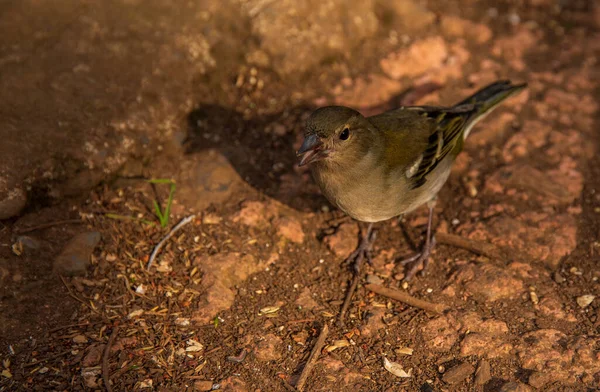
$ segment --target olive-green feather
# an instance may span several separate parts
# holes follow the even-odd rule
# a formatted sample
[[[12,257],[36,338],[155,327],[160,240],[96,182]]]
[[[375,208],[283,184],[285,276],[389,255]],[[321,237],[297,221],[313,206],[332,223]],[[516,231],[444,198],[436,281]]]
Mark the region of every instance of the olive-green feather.
[[[421,159],[415,172],[411,177],[413,189],[421,186],[427,181],[427,177],[448,154],[453,158],[462,150],[465,139],[473,126],[488,114],[499,104],[507,98],[525,88],[527,84],[513,85],[507,81],[500,81],[487,86],[456,105],[451,107],[442,107],[424,106],[404,107],[368,118],[370,122],[385,135],[385,150],[382,161],[391,169],[403,166],[407,167]]]

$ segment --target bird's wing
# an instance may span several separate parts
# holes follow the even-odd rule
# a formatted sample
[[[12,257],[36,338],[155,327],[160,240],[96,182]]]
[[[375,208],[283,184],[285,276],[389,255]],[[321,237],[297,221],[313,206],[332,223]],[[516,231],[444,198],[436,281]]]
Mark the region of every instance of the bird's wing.
[[[427,177],[446,156],[452,152],[454,156],[461,150],[464,142],[463,134],[471,119],[474,112],[474,105],[466,104],[450,108],[424,106],[404,107],[370,118],[381,130],[382,126],[390,134],[393,146],[388,155],[399,155],[401,160],[406,164],[406,175],[409,179],[413,189],[420,187],[427,181]],[[410,155],[401,152],[408,150]]]

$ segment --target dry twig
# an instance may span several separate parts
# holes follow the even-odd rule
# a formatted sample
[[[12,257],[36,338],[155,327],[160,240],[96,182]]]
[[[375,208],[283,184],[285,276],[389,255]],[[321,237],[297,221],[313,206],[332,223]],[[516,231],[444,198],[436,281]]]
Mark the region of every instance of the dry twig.
[[[300,375],[296,384],[296,389],[301,392],[304,388],[304,386],[311,371],[314,366],[323,347],[328,333],[328,325],[325,323],[310,354],[306,364]]]
[[[446,233],[436,233],[435,237],[438,243],[456,247],[467,250],[478,255],[485,256],[491,259],[505,260],[506,256],[502,250],[490,243],[467,239],[460,236]]]
[[[15,230],[16,234],[23,234],[38,230],[44,229],[59,225],[68,224],[84,224],[85,222],[80,219],[70,219],[68,220],[63,220],[32,226]]]
[[[112,392],[112,388],[110,384],[109,365],[110,349],[118,333],[119,326],[115,326],[110,336],[106,346],[104,350],[102,362],[102,376],[106,391],[108,392]]]
[[[431,312],[441,314],[448,310],[448,306],[442,304],[438,304],[432,303],[422,300],[415,298],[404,292],[397,290],[386,288],[380,285],[376,284],[368,284],[364,287],[376,293],[384,296],[390,298],[400,301],[411,306],[415,307]]]
[[[191,222],[197,216],[194,214],[183,219],[169,231],[165,237],[157,244],[152,253],[150,257],[147,265],[147,269],[150,269],[156,257],[166,242],[179,230],[184,226]]]
[[[343,304],[338,317],[338,326],[343,326],[344,324],[345,315],[350,305],[354,292],[355,292],[361,276],[359,272],[354,272],[353,278],[348,290]]]

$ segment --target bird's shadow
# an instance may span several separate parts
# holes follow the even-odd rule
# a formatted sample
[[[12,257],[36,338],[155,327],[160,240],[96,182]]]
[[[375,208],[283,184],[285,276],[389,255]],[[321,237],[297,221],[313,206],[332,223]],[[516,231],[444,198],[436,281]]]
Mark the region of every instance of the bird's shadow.
[[[183,143],[185,154],[197,154],[209,149],[215,149],[225,156],[235,170],[244,181],[260,192],[300,211],[315,211],[326,202],[310,179],[308,171],[298,167],[295,151],[302,135],[304,119],[315,108],[310,106],[298,106],[282,112],[248,118],[236,111],[216,104],[201,104],[189,113],[187,135]]]

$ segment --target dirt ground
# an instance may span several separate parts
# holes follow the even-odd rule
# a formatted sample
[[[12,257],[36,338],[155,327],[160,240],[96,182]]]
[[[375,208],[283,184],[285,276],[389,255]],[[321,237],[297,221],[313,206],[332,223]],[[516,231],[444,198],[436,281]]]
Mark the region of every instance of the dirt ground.
[[[592,1],[517,0],[490,1],[292,0],[163,1],[117,0],[44,2],[24,0],[0,3],[0,236],[0,391],[138,391],[289,391],[295,386],[324,325],[330,330],[304,391],[530,391],[600,391],[600,162],[598,158],[600,7]],[[370,114],[403,104],[453,104],[487,83],[500,79],[529,82],[529,88],[487,118],[472,132],[436,205],[435,229],[494,249],[488,256],[444,244],[436,246],[427,273],[405,284],[403,269],[394,262],[411,254],[422,243],[427,213],[425,208],[398,220],[378,224],[372,264],[366,267],[343,326],[335,322],[353,274],[343,261],[358,243],[358,225],[327,203],[295,157],[307,116],[318,106],[340,103]],[[382,285],[449,308],[438,315],[371,292],[366,283]],[[153,179],[172,179],[176,185],[168,222],[161,228],[152,203],[168,205],[169,185],[149,183]],[[195,218],[167,241],[149,270],[145,267],[155,246],[178,221],[195,213]]]

